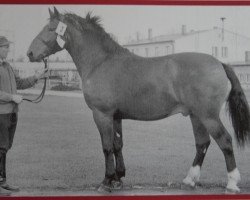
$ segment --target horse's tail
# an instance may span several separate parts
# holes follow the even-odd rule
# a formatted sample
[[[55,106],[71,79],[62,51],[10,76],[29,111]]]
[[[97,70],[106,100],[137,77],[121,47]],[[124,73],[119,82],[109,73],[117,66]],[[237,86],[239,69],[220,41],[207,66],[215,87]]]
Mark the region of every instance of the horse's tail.
[[[237,143],[239,147],[244,147],[247,141],[249,144],[250,138],[250,115],[249,106],[245,95],[238,79],[233,69],[229,66],[223,63],[222,64],[223,66],[227,76],[231,83],[232,87],[228,98],[227,101],[229,113],[237,140]]]

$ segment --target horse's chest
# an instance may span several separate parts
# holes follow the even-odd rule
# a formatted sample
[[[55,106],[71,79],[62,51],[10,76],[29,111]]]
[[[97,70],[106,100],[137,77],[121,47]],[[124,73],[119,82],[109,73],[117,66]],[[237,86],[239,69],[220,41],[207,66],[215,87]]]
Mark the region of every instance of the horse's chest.
[[[86,103],[91,109],[94,107],[101,110],[106,110],[110,108],[113,103],[113,99],[112,96],[113,96],[109,87],[104,81],[97,81],[87,80],[87,81],[83,83],[83,91]]]

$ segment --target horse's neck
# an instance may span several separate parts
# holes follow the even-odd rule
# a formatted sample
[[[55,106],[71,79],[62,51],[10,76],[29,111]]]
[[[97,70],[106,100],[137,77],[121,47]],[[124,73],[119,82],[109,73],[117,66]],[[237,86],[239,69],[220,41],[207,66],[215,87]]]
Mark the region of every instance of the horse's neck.
[[[69,45],[67,49],[73,60],[82,79],[84,79],[89,73],[92,69],[94,67],[103,62],[107,56],[105,52],[104,52],[99,44],[95,43],[92,41],[82,41],[81,37],[78,36],[80,35],[72,35],[71,37],[75,38],[70,40],[74,42],[71,42]]]

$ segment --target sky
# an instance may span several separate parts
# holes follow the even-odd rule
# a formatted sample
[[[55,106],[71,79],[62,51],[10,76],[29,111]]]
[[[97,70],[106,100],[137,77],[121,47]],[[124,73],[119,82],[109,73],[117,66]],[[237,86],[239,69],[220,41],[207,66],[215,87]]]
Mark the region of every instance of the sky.
[[[61,13],[70,12],[74,13],[85,18],[87,12],[92,11],[93,15],[101,16],[102,24],[107,33],[111,33],[117,37],[120,44],[125,44],[129,37],[136,38],[136,32],[139,32],[140,36],[146,38],[149,27],[153,30],[153,36],[176,33],[180,33],[182,25],[186,25],[187,31],[194,30],[202,30],[211,29],[216,26],[218,27],[222,27],[221,17],[225,17],[224,25],[225,29],[244,35],[250,38],[250,6],[153,6],[149,5],[145,6],[138,6],[132,5],[128,6],[122,5],[56,5],[56,7]],[[15,44],[15,57],[25,56],[29,46],[34,37],[35,37],[48,22],[49,15],[48,8],[53,9],[53,5],[0,5],[0,34],[8,32],[11,38],[10,38]]]

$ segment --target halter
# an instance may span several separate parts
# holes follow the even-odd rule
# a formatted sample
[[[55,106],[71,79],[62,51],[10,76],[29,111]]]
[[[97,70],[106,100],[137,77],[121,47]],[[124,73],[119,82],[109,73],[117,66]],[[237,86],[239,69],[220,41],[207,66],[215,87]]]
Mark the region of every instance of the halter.
[[[45,94],[46,89],[47,77],[45,77],[44,81],[44,85],[41,93],[37,98],[33,99],[23,98],[23,100],[33,103],[37,103],[41,102]],[[44,64],[44,68],[48,70],[47,61],[46,59],[43,59]]]
[[[67,25],[64,23],[60,21],[59,22],[55,31],[57,35],[57,36],[56,40],[58,45],[63,49],[65,44],[65,42],[62,38],[62,35],[63,37],[67,28]],[[44,81],[44,85],[41,93],[37,98],[33,99],[23,98],[23,100],[34,103],[38,103],[41,102],[44,96],[46,89],[47,77],[45,77]],[[44,58],[43,60],[45,67],[45,69],[48,69],[47,62],[46,58],[45,60]],[[42,40],[43,44],[44,42],[46,46],[50,46],[49,45]]]
[[[65,44],[65,42],[62,38],[62,35],[63,37],[67,28],[67,25],[64,23],[60,21],[59,22],[55,31],[57,33],[57,37],[56,40],[59,46],[63,49]]]

